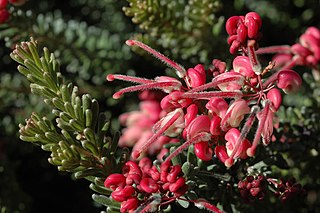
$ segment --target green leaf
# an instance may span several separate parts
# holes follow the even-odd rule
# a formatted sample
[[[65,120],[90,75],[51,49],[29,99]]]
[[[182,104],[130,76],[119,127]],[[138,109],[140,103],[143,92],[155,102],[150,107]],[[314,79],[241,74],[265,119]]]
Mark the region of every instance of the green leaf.
[[[189,200],[188,202],[187,199],[183,196],[179,197],[183,199],[177,199],[177,202],[184,208],[188,208],[190,204]],[[186,200],[181,200],[184,199]]]
[[[114,208],[119,210],[120,208],[120,203],[110,199],[111,198],[105,197],[107,196],[94,194],[92,195],[92,199],[98,203],[99,203],[105,206]]]

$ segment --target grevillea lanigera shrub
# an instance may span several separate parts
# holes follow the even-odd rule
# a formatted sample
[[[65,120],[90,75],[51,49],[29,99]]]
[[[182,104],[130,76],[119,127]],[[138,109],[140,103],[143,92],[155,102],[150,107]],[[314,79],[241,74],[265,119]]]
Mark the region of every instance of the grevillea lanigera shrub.
[[[117,99],[137,91],[140,102],[138,110],[123,113],[118,119],[123,128],[117,132],[109,129],[110,123],[104,113],[99,112],[99,103],[88,94],[81,94],[79,89],[63,79],[58,62],[48,49],[43,49],[43,56],[39,56],[38,44],[34,39],[17,45],[11,56],[16,61],[21,64],[17,69],[31,82],[30,87],[32,92],[43,97],[46,104],[51,106],[55,120],[34,113],[25,125],[20,125],[20,139],[42,145],[42,149],[51,152],[49,163],[58,166],[58,170],[71,172],[75,178],[85,178],[91,182],[90,187],[95,192],[93,199],[106,207],[106,212],[148,212],[177,211],[184,208],[193,212],[201,211],[222,212],[276,211],[290,208],[286,203],[296,200],[304,201],[308,192],[304,186],[284,171],[290,170],[290,164],[285,158],[293,143],[278,115],[279,110],[288,107],[284,101],[287,96],[296,95],[303,86],[302,74],[295,71],[296,66],[302,66],[311,71],[315,81],[319,81],[320,43],[320,30],[315,27],[308,27],[295,44],[266,47],[260,47],[259,43],[264,37],[261,32],[264,23],[258,13],[250,12],[243,16],[232,16],[226,22],[225,26],[227,34],[231,61],[219,58],[209,59],[210,65],[198,64],[193,67],[185,68],[142,42],[135,40],[127,40],[126,45],[140,48],[166,64],[173,73],[149,79],[141,77],[118,74],[108,74],[106,78],[114,84],[119,80],[136,84],[120,89],[114,93],[113,98]]]

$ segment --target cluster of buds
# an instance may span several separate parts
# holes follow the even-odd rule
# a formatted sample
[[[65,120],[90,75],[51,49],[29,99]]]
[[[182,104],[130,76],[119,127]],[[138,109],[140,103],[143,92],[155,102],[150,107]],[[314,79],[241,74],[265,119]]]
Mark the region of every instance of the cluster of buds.
[[[166,115],[166,112],[161,109],[160,102],[161,98],[163,98],[163,94],[156,91],[143,91],[139,96],[140,101],[139,106],[139,110],[130,112],[124,113],[119,117],[120,123],[125,127],[122,132],[118,145],[121,147],[133,147],[133,151],[138,150],[142,147],[146,140],[153,135],[152,128],[155,123],[164,116]],[[153,144],[146,150],[146,154],[152,156],[158,153],[159,160],[165,154],[167,150],[163,149],[163,145],[169,143],[177,142],[178,139],[167,137],[169,136],[159,136]],[[160,149],[162,152],[159,153]]]
[[[297,183],[296,183],[295,179],[291,179],[287,181],[285,181],[282,179],[281,179],[278,181],[274,179],[268,178],[267,180],[270,184],[274,186],[276,191],[275,194],[283,203],[286,202],[291,199],[298,196],[304,196],[306,193],[305,189],[303,188],[301,184]]]
[[[235,54],[237,51],[246,49],[248,40],[256,40],[260,39],[261,35],[262,34],[258,31],[261,27],[262,23],[262,21],[260,17],[257,13],[253,12],[249,12],[244,16],[233,16],[228,19],[226,23],[226,30],[229,36],[228,41],[229,46],[230,44],[230,48],[229,50],[231,54]]]
[[[277,67],[281,67],[283,69],[290,69],[293,67],[298,65],[303,66],[308,66],[314,69],[319,70],[318,66],[320,62],[320,30],[315,27],[308,27],[305,33],[301,35],[298,42],[291,46],[287,45],[275,46],[261,48],[256,52],[259,54],[276,54],[273,59],[275,62]]]
[[[27,1],[25,0],[0,0],[0,24],[4,23],[9,19],[10,15],[10,14],[7,9],[8,5],[11,4],[15,6],[19,6],[24,4]]]
[[[126,162],[122,170],[122,174],[112,174],[107,177],[104,183],[105,187],[113,190],[111,197],[116,201],[121,202],[121,212],[129,212],[135,210],[140,206],[139,209],[145,212],[148,210],[153,211],[174,201],[184,194],[188,190],[188,186],[186,185],[180,165],[173,165],[170,163],[162,163],[159,170],[155,165],[154,166],[149,158],[145,157],[140,160],[138,164],[133,161]],[[161,200],[155,203],[150,202],[150,198],[156,194],[161,194]]]
[[[267,184],[266,179],[263,175],[260,175],[256,177],[249,175],[251,176],[247,176],[244,180],[239,181],[238,186],[238,188],[242,198],[247,202],[251,202],[257,199],[259,200],[263,200],[265,196],[266,192],[266,188]]]

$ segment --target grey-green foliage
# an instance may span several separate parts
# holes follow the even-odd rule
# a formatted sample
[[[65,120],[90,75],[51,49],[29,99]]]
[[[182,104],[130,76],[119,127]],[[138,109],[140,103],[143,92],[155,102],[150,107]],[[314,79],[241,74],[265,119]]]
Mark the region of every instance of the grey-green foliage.
[[[121,66],[121,71],[125,69],[120,64],[131,58],[129,48],[123,43],[127,36],[109,32],[109,30],[94,26],[90,26],[85,22],[64,18],[60,11],[51,12],[44,14],[33,15],[31,11],[24,12],[20,10],[13,13],[13,17],[10,23],[1,27],[0,32],[0,38],[5,38],[7,47],[26,39],[31,35],[41,42],[45,46],[55,49],[55,53],[60,59],[61,64],[66,66],[67,71],[71,73],[76,73],[81,80],[90,81],[96,85],[101,85],[105,80],[104,75],[108,73],[119,71]]]
[[[221,9],[222,5],[219,0],[181,0],[177,1],[163,0],[147,1],[149,0],[128,0],[129,5],[123,8],[126,15],[132,17],[133,23],[138,24],[143,31],[134,35],[134,38],[144,42],[158,50],[163,49],[164,52],[175,60],[182,59],[192,63],[207,62],[211,59],[214,54],[213,48],[221,44],[217,36],[225,19],[215,14]]]
[[[44,102],[52,108],[52,116],[47,116],[41,117],[38,113],[34,112],[25,124],[20,124],[20,138],[24,141],[40,145],[43,150],[51,152],[49,162],[57,167],[61,171],[67,171],[72,173],[75,178],[85,178],[92,182],[90,188],[95,191],[109,196],[110,192],[103,187],[103,181],[109,174],[118,170],[127,158],[128,154],[126,150],[118,150],[117,145],[118,139],[117,134],[112,138],[109,128],[110,124],[103,112],[99,114],[99,103],[88,94],[80,95],[77,87],[67,82],[63,79],[58,61],[55,58],[54,54],[49,52],[47,48],[43,48],[43,56],[39,57],[37,42],[32,39],[30,42],[23,42],[17,46],[11,55],[12,58],[19,63],[18,70],[30,81],[31,92],[44,98]],[[120,162],[117,157],[122,157]],[[55,116],[55,120],[49,118]]]

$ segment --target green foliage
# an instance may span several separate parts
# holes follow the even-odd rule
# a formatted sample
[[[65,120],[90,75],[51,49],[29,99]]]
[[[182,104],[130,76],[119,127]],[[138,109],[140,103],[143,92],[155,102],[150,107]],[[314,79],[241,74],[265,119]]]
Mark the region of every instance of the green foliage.
[[[39,57],[37,42],[32,39],[30,42],[23,42],[15,48],[11,56],[15,61],[21,64],[18,67],[19,72],[27,77],[30,82],[31,92],[44,98],[44,102],[53,108],[52,112],[53,116],[41,118],[37,113],[33,113],[27,121],[25,125],[20,124],[20,138],[25,141],[40,145],[43,150],[51,152],[49,162],[58,167],[58,170],[71,172],[76,179],[83,178],[90,179],[93,183],[91,188],[98,192],[105,191],[105,194],[110,194],[103,186],[103,181],[99,183],[99,178],[105,179],[110,173],[122,167],[123,161],[118,161],[118,156],[126,156],[126,151],[117,150],[117,137],[112,137],[109,130],[110,124],[103,113],[99,113],[99,106],[96,100],[91,98],[88,94],[78,95],[78,88],[64,81],[60,72],[60,66],[53,54],[49,52],[47,48],[43,48],[43,56]],[[56,117],[55,124],[50,117]]]
[[[128,0],[129,6],[123,8],[126,15],[132,17],[133,23],[138,24],[142,31],[141,33],[136,33],[133,37],[137,40],[141,41],[166,54],[170,55],[173,59],[181,61],[182,60],[187,61],[191,64],[202,62],[207,62],[208,58],[212,58],[215,48],[219,42],[218,35],[224,21],[224,17],[218,17],[217,13],[221,10],[222,5],[219,0],[182,0],[178,1],[162,0],[151,1],[145,0]],[[213,44],[215,47],[206,48],[207,44]]]
[[[56,53],[60,58],[62,64],[66,66],[67,72],[76,73],[82,80],[89,81],[97,85],[100,85],[105,81],[100,77],[107,72],[112,72],[116,70],[120,70],[120,61],[128,60],[130,57],[129,49],[124,44],[124,38],[117,34],[111,34],[108,30],[88,25],[84,22],[74,20],[70,20],[66,22],[59,11],[52,13],[33,15],[31,11],[24,12],[20,10],[13,14],[13,18],[10,24],[4,25],[0,34],[0,38],[6,38],[6,45],[11,46],[20,41],[28,39],[30,34],[36,38],[49,48],[56,48]]]

